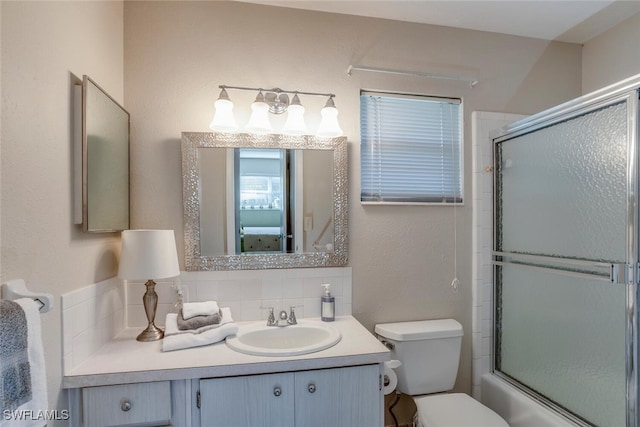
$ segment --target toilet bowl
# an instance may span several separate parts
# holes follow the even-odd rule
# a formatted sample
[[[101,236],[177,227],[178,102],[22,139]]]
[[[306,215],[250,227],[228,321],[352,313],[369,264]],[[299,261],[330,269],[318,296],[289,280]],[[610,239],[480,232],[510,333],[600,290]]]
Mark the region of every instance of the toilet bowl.
[[[462,393],[453,393],[449,394],[413,397],[418,409],[414,422],[415,425],[421,427],[508,427],[506,421],[497,414],[473,398],[466,394]]]
[[[473,398],[463,393],[445,393],[453,388],[457,375],[463,331],[460,323],[453,319],[431,320],[380,324],[375,326],[375,331],[381,341],[391,349],[391,358],[399,360],[402,364],[396,371],[398,379],[397,390],[412,396],[417,408],[414,425],[422,427],[509,427],[505,420]]]

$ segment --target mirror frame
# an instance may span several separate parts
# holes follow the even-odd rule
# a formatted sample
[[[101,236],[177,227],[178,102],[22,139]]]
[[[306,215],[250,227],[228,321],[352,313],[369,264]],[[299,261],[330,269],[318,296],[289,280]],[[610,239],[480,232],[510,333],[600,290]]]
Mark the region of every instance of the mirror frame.
[[[319,138],[311,136],[292,136],[277,134],[262,135],[237,133],[183,132],[181,148],[182,158],[184,223],[185,271],[243,270],[316,267],[338,267],[346,265],[348,257],[347,245],[348,229],[348,213],[347,150],[346,137],[330,138]],[[200,162],[199,148],[259,148],[333,150],[334,252],[273,253],[259,253],[231,255],[205,256],[201,254],[200,237],[200,200],[201,188],[199,176]]]

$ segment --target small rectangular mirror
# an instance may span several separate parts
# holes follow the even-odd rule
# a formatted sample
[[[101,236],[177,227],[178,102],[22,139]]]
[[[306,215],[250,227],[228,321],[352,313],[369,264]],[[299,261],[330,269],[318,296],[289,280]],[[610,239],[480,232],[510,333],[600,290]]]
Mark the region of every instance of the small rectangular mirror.
[[[129,172],[130,116],[127,111],[85,74],[80,90],[76,87],[76,104],[81,104],[81,109],[76,109],[77,124],[81,150],[77,155],[76,176],[77,183],[76,193],[81,191],[81,197],[76,194],[76,204],[81,199],[81,206],[76,206],[76,223],[83,225],[84,232],[111,232],[129,229],[130,221],[129,199],[130,195]],[[82,172],[78,171],[80,164]]]

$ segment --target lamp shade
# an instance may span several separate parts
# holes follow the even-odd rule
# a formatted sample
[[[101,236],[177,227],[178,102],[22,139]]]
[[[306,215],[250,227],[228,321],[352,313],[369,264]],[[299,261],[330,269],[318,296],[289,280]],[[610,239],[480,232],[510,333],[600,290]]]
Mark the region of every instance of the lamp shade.
[[[118,275],[120,279],[135,280],[154,280],[179,276],[180,272],[173,230],[124,230],[122,234],[122,247]]]

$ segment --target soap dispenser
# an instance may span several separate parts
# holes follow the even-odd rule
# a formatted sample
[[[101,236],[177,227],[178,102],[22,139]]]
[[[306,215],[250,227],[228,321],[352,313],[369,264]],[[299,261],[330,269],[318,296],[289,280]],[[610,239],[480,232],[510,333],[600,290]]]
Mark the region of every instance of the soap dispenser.
[[[335,297],[331,296],[330,291],[330,284],[321,284],[325,288],[324,295],[321,299],[321,320],[327,322],[335,320]]]

